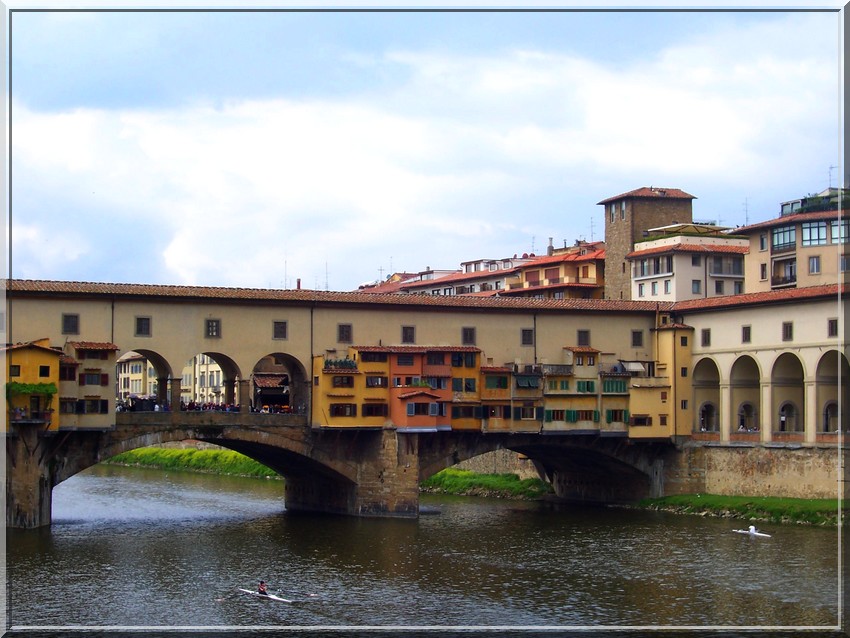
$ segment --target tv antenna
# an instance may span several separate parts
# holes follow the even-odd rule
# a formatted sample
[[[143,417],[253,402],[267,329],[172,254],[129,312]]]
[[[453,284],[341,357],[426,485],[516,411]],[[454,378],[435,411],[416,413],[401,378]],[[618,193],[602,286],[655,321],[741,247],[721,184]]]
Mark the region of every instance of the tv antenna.
[[[748,225],[748,199],[746,196],[743,204],[745,216],[745,225]]]

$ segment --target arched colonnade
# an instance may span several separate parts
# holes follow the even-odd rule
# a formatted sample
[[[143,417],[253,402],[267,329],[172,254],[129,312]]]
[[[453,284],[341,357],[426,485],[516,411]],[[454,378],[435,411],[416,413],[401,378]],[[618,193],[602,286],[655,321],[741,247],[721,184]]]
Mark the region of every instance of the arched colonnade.
[[[850,419],[846,410],[840,413],[838,405],[848,405],[850,373],[847,356],[836,348],[819,348],[806,351],[761,351],[757,353],[733,353],[728,356],[703,356],[695,360],[692,376],[695,414],[694,433],[719,435],[720,440],[796,441],[813,443],[827,435],[835,436],[839,432],[850,432]]]

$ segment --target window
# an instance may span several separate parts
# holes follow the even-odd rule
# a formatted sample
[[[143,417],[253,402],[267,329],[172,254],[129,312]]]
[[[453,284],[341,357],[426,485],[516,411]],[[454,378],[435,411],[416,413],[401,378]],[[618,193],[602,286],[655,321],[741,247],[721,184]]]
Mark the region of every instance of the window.
[[[664,280],[664,293],[666,294],[670,294],[671,290],[671,280]]]
[[[827,226],[826,221],[817,221],[813,222],[804,222],[801,229],[802,233],[801,242],[803,246],[824,245],[827,243]]]
[[[723,295],[724,293],[724,281],[722,280],[715,280],[715,294],[719,295]]]
[[[273,339],[287,339],[287,332],[288,326],[287,321],[273,321]]]
[[[838,337],[838,318],[828,318],[828,337]]]
[[[645,284],[639,282],[638,287],[638,297],[644,297],[645,295]]]
[[[699,280],[692,280],[692,293],[695,294],[700,294],[701,292],[701,281]]]
[[[680,403],[681,409],[683,410],[687,410],[688,408],[688,400],[682,400]]]
[[[428,352],[426,355],[426,363],[429,365],[445,365],[445,356],[443,352]]]
[[[680,376],[684,378],[688,376],[688,368],[686,367],[681,367],[680,372]]]
[[[362,362],[371,362],[373,363],[378,362],[382,363],[387,362],[388,358],[387,353],[381,352],[360,352],[360,358]]]
[[[751,325],[742,326],[742,343],[751,343]]]
[[[759,237],[759,251],[763,251],[767,250],[767,235],[762,233]]]
[[[820,256],[810,256],[808,259],[809,270],[809,274],[820,274],[821,269],[820,268]]]
[[[701,344],[703,347],[707,347],[711,345],[711,329],[702,329],[701,334]]]
[[[765,280],[767,279],[767,264],[765,263],[761,263],[760,266],[760,280],[764,281]]]
[[[42,378],[49,378],[50,376],[50,366],[48,365],[40,365],[39,368],[39,377]]]
[[[402,343],[406,344],[410,344],[415,343],[415,326],[402,326],[401,331],[401,339]]]
[[[681,336],[680,341],[680,345],[683,347],[687,347],[688,345],[688,337],[686,336]]]
[[[396,358],[398,366],[412,366],[414,362],[414,356],[411,354],[399,354]]]
[[[583,329],[577,331],[577,345],[582,346],[591,346],[590,337],[590,330]]]
[[[508,376],[485,376],[485,389],[508,389]]]
[[[347,375],[339,375],[333,377],[333,381],[332,383],[334,388],[354,388],[354,377]]]
[[[525,328],[521,330],[521,345],[526,346],[534,346],[534,329]]]
[[[667,424],[667,415],[659,415],[659,425],[664,426],[668,425]]]
[[[653,281],[652,283],[651,281],[651,292],[652,296],[656,296],[658,293],[658,283],[657,281]]]
[[[79,385],[101,385],[105,386],[109,384],[108,374],[103,374],[99,372],[86,372],[79,375]]]
[[[630,421],[630,426],[645,426],[647,427],[652,425],[652,420],[651,416],[647,415],[633,415]]]
[[[840,255],[839,256],[839,270],[840,272],[844,272],[848,271],[846,266],[847,262],[846,255],[842,254]]]
[[[584,366],[584,356],[582,355],[575,355],[574,358],[574,365],[577,366]]]
[[[80,319],[78,314],[62,314],[62,334],[70,334],[75,335],[79,334],[80,325]]]
[[[375,404],[363,404],[361,407],[361,413],[363,417],[384,417],[388,416],[388,405],[383,403],[377,403]]]
[[[463,345],[475,345],[476,339],[476,329],[473,327],[463,327],[461,330],[461,341]]]
[[[625,221],[626,217],[626,204],[625,200],[623,200],[620,205],[620,219]]]
[[[338,324],[338,328],[337,341],[341,343],[351,343],[353,336],[353,331],[352,324]]]
[[[632,347],[639,348],[643,347],[644,343],[644,334],[642,330],[632,330],[631,335],[631,343]]]
[[[588,355],[587,358],[587,365],[590,366],[594,366],[595,364],[595,355]]]
[[[151,317],[144,317],[140,316],[135,318],[135,336],[140,337],[150,337],[152,333],[151,330]]]
[[[782,322],[782,341],[789,341],[793,340],[793,322]]]
[[[356,404],[330,404],[330,417],[355,417],[357,413]]]
[[[733,290],[735,295],[737,295],[742,294],[744,289],[743,286],[743,281],[738,280],[733,282]]]
[[[205,337],[210,338],[217,338],[221,336],[221,319],[207,319],[205,322]]]
[[[20,377],[21,375],[21,369],[20,365],[15,364],[9,366],[9,376],[12,377]]]
[[[701,257],[702,256],[695,254],[691,256],[692,267],[699,267],[701,264]]]
[[[772,229],[772,250],[787,250],[794,247],[796,244],[795,226],[785,226]]]
[[[609,204],[609,221],[613,223],[614,221],[615,223],[615,206],[612,202],[612,204]]]
[[[850,220],[846,219],[832,222],[831,227],[831,235],[832,243],[839,244],[847,243],[850,236]]]

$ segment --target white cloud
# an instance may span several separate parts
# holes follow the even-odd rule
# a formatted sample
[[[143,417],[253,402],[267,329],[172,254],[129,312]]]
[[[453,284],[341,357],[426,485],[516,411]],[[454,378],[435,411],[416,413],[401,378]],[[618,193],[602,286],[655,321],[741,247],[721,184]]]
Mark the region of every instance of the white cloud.
[[[407,80],[381,94],[360,95],[355,99],[279,99],[235,101],[219,105],[197,103],[178,108],[121,110],[81,109],[57,113],[34,112],[22,103],[14,103],[14,168],[16,200],[28,224],[15,226],[16,260],[31,259],[30,247],[57,231],[67,237],[85,224],[92,241],[75,241],[72,251],[40,256],[41,277],[62,278],[61,259],[80,261],[97,248],[104,219],[143,219],[157,229],[159,278],[166,282],[220,285],[280,285],[301,276],[306,287],[324,283],[326,267],[331,288],[346,289],[368,279],[393,256],[396,269],[453,268],[463,259],[516,253],[518,240],[539,232],[559,235],[566,220],[562,211],[548,218],[546,208],[566,184],[599,183],[602,175],[609,191],[592,194],[584,216],[596,213],[595,200],[652,182],[689,189],[691,180],[714,180],[719,188],[747,176],[769,175],[773,182],[801,172],[799,161],[781,140],[807,140],[822,155],[824,139],[837,134],[837,123],[825,117],[837,102],[837,63],[815,48],[778,46],[800,27],[790,20],[749,31],[724,32],[666,50],[629,68],[617,68],[571,55],[525,50],[467,57],[399,50],[371,62],[407,68]],[[66,202],[64,215],[39,202],[43,192]],[[136,250],[146,240],[135,236]]]

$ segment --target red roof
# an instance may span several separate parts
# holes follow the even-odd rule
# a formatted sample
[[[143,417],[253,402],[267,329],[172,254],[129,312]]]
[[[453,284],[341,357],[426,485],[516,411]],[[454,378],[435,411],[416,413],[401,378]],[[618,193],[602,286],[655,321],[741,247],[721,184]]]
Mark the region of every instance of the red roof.
[[[414,354],[419,353],[423,354],[430,352],[482,352],[479,348],[472,346],[427,346],[405,345],[397,345],[393,346],[352,346],[352,348],[360,352],[410,353]]]
[[[95,342],[83,341],[81,342],[68,342],[71,346],[77,350],[98,350],[115,351],[120,350],[118,346],[114,344],[106,342]]]
[[[275,388],[284,387],[288,384],[283,383],[285,379],[285,375],[279,374],[255,374],[253,376],[253,380],[256,387],[265,388]]]
[[[547,299],[527,297],[452,295],[410,295],[323,291],[303,289],[262,289],[141,284],[125,284],[12,279],[5,281],[8,297],[18,296],[93,297],[144,299],[204,301],[214,303],[233,302],[279,304],[350,304],[375,308],[380,306],[426,308],[438,309],[461,308],[486,310],[587,311],[655,312],[656,302],[627,300]]]
[[[706,298],[692,300],[678,301],[673,304],[673,311],[677,313],[691,311],[772,303],[792,302],[804,299],[810,300],[820,298],[834,298],[837,303],[840,290],[842,297],[846,294],[847,284],[829,284],[827,285],[785,289]]]
[[[676,188],[648,187],[642,187],[598,202],[599,205],[628,198],[649,198],[658,199],[662,198],[671,199],[696,199],[696,197]]]
[[[661,246],[644,249],[637,249],[627,254],[626,259],[674,252],[691,253],[713,253],[736,254],[749,254],[749,246],[714,244],[670,244],[672,245]]]
[[[850,213],[847,209],[840,211],[824,211],[800,213],[796,213],[779,217],[749,225],[735,228],[731,233],[738,234],[779,226],[783,226],[811,221],[834,220],[839,218],[846,219]]]
[[[575,353],[587,353],[592,354],[601,352],[597,349],[593,348],[589,346],[565,346],[564,349],[569,350]]]

